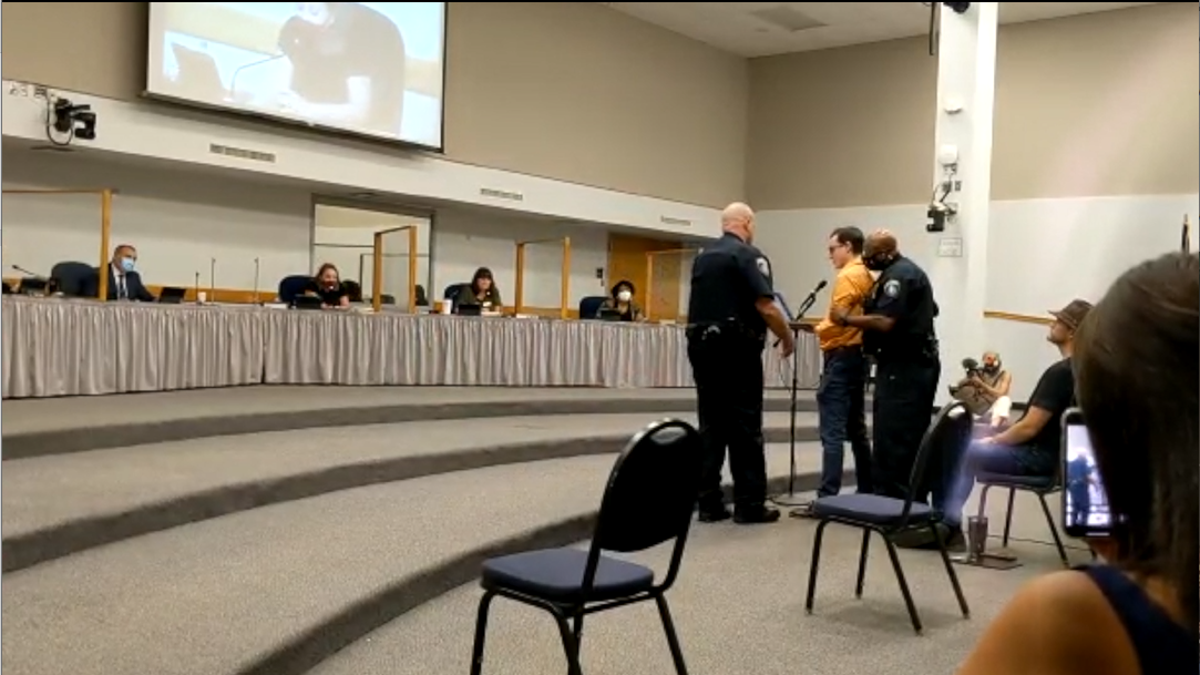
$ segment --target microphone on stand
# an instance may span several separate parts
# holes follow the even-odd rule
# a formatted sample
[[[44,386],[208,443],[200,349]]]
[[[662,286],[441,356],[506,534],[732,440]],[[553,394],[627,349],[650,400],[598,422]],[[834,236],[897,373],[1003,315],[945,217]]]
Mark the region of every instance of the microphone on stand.
[[[255,256],[254,261],[255,270],[254,275],[254,286],[253,303],[256,305],[260,304],[259,299],[260,268],[260,259]]]
[[[217,260],[214,256],[210,263],[210,284],[209,301],[215,303],[216,303],[215,287],[215,271]]]
[[[785,311],[790,324],[795,324],[801,321],[804,315],[815,303],[817,298],[817,294],[827,286],[827,280],[821,280],[808,295],[801,304],[794,316],[789,312]],[[786,311],[786,306],[783,302],[782,297],[777,294],[777,299]],[[777,339],[774,344],[775,347],[779,347],[780,341]],[[793,325],[793,331],[797,330]]]
[[[197,304],[201,304],[199,286],[201,273],[198,271],[196,271],[194,277],[194,297]]]
[[[236,92],[237,80],[239,76],[243,71],[273,62],[285,57],[286,53],[281,53],[262,59],[244,64],[235,68],[231,76],[227,97],[230,102],[236,102]]]
[[[790,408],[790,468],[787,494],[774,497],[772,501],[779,506],[788,507],[794,507],[803,506],[803,502],[796,500],[795,486],[797,473],[796,442],[796,426],[797,410],[799,357],[800,349],[794,349],[791,359]],[[800,305],[794,317],[789,317],[789,326],[795,334],[801,331],[801,322],[805,313],[815,304],[818,293],[826,287],[827,281],[822,279],[808,295]]]

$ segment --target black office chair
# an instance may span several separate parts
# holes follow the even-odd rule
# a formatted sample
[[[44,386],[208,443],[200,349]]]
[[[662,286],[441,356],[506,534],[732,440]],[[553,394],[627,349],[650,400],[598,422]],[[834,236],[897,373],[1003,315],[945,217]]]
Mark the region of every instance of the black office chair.
[[[585,320],[596,319],[600,308],[607,299],[605,296],[589,296],[581,299],[579,305],[579,318]]]
[[[954,402],[942,408],[924,435],[917,453],[910,479],[909,498],[901,499],[871,494],[844,494],[819,498],[813,502],[812,513],[819,521],[815,534],[805,607],[808,613],[812,614],[824,530],[827,525],[834,522],[862,529],[862,538],[855,594],[856,598],[862,597],[871,532],[878,533],[883,539],[914,629],[919,635],[923,629],[916,609],[892,538],[899,533],[926,527],[934,533],[942,560],[964,617],[969,619],[969,609],[954,568],[949,557],[942,534],[936,526],[939,516],[930,506],[913,500],[913,495],[921,492],[920,486],[925,485],[925,468],[930,455],[935,452],[945,452],[950,445],[968,443],[972,427],[971,417],[961,402]]]
[[[443,294],[443,300],[457,301],[458,296],[464,287],[469,287],[470,283],[454,283],[456,284],[451,284],[445,287]]]
[[[1047,496],[1063,490],[1061,467],[1051,476],[1022,476],[991,473],[980,473],[976,475],[976,480],[982,487],[979,500],[978,515],[985,516],[988,493],[994,487],[1009,489],[1002,540],[1002,546],[1007,548],[1010,537],[1015,496],[1018,491],[1029,492],[1037,496],[1061,561],[1064,567],[1071,567],[1065,546],[1056,524],[1054,516],[1046,500]]]
[[[63,261],[57,263],[51,268],[50,277],[56,289],[66,297],[80,297],[97,286],[99,272],[94,266],[87,263],[75,261]]]
[[[492,600],[499,595],[549,612],[556,621],[568,663],[568,675],[582,675],[579,654],[584,616],[647,600],[656,602],[677,675],[688,675],[665,595],[677,577],[698,493],[702,453],[699,434],[691,425],[674,419],[655,423],[634,437],[616,461],[608,480],[589,550],[569,548],[539,550],[491,559],[484,563],[481,582],[484,592],[479,604],[471,671],[472,675],[481,675],[489,610]],[[655,584],[653,569],[604,555],[603,551],[627,553],[645,550],[674,539],[670,564],[661,583]]]
[[[301,296],[313,281],[312,277],[305,275],[291,275],[284,278],[279,282],[278,289],[278,294],[280,302],[290,305],[295,301],[296,297]]]

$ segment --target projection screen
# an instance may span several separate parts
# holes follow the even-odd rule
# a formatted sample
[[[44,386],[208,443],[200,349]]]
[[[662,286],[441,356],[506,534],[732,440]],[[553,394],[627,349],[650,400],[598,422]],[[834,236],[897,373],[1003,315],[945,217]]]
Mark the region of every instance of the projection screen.
[[[150,2],[148,70],[146,92],[149,96],[392,140],[438,150],[442,148],[445,27],[445,2],[288,3],[276,2]]]

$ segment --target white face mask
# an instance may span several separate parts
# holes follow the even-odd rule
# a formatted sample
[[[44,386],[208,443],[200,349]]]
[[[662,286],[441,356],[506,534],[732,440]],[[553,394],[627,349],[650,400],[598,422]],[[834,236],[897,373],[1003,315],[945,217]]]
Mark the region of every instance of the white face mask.
[[[629,302],[632,296],[631,291],[623,290],[617,293],[617,297],[620,302]]]

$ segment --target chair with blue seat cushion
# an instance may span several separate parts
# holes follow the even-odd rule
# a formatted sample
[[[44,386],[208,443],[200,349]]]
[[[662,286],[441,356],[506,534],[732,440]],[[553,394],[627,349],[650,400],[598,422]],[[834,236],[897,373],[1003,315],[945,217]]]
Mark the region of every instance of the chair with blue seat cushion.
[[[986,513],[986,507],[989,490],[994,487],[1008,489],[1008,496],[1002,540],[1002,547],[1008,547],[1016,492],[1021,491],[1029,492],[1037,496],[1051,533],[1062,564],[1069,569],[1070,565],[1066,550],[1051,510],[1046,500],[1047,496],[1063,490],[1060,470],[1051,476],[1026,476],[989,473],[981,473],[976,476],[976,480],[981,486],[978,514],[983,517]]]
[[[700,484],[702,451],[699,434],[691,425],[674,419],[653,424],[632,439],[611,468],[589,549],[565,548],[537,550],[490,559],[484,563],[481,578],[484,593],[479,603],[471,669],[472,675],[481,675],[489,611],[492,600],[499,596],[542,609],[555,618],[568,663],[568,675],[582,675],[579,656],[584,616],[651,599],[657,606],[677,674],[688,674],[665,596],[678,574]],[[673,541],[671,560],[660,582],[656,584],[653,569],[612,557],[604,552],[631,553],[644,550]]]
[[[921,492],[918,486],[926,485],[925,470],[930,455],[956,444],[967,443],[971,432],[971,418],[962,403],[956,401],[942,408],[924,435],[917,453],[910,478],[910,488],[905,499],[872,494],[844,494],[818,498],[812,505],[812,514],[818,520],[811,560],[805,610],[812,614],[824,531],[831,522],[862,529],[862,535],[855,596],[862,597],[871,532],[879,534],[884,542],[914,629],[918,634],[923,630],[892,538],[900,533],[927,527],[934,534],[942,560],[964,617],[969,619],[969,608],[946,548],[943,536],[936,526],[940,515],[926,504],[914,501],[913,495]]]

